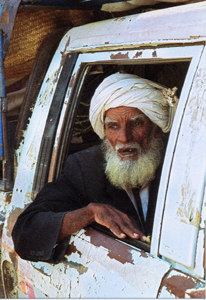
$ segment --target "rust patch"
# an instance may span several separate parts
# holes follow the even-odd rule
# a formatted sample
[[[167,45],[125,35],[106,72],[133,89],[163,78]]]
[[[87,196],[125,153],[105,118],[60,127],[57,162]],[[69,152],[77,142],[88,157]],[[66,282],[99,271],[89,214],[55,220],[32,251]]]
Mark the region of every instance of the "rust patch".
[[[73,87],[75,79],[76,74],[73,74],[72,78],[71,76],[71,79],[69,83],[69,87]]]
[[[66,50],[70,43],[70,35],[65,45],[64,50],[63,52],[60,52],[62,56],[61,66],[63,66],[66,58],[68,56],[66,55],[70,55],[69,54],[65,54]]]
[[[205,299],[206,295],[206,291],[205,289],[203,290],[195,290],[188,292],[186,292],[187,296],[188,294],[190,298],[196,298],[201,299],[201,298]]]
[[[7,236],[10,237],[11,237],[11,233],[13,229],[13,227],[19,215],[22,213],[23,209],[21,208],[15,208],[11,214],[9,215],[8,219],[7,232]]]
[[[69,47],[70,41],[70,35],[66,43],[65,44],[64,52],[66,52],[67,47]]]
[[[9,252],[9,256],[12,262],[15,269],[16,271],[17,269],[17,258],[18,258],[16,253],[14,252]]]
[[[120,17],[122,18],[118,18],[114,20],[114,22],[117,21],[123,21],[127,18],[124,17]]]
[[[12,193],[8,193],[7,192],[5,201],[8,205],[9,204],[11,203]]]
[[[108,257],[109,257],[118,261],[123,264],[128,263],[134,264],[130,251],[132,248],[126,245],[119,242],[113,238],[97,231],[89,228],[87,228],[85,234],[86,235],[91,237],[91,242],[94,246],[101,247],[101,246],[107,249],[108,249]]]
[[[84,266],[81,264],[76,263],[72,261],[68,261],[68,264],[70,268],[76,269],[79,274],[80,275],[81,275],[87,272],[88,268]]]
[[[16,272],[13,265],[8,261],[6,260],[5,259],[2,265],[3,277],[3,278],[5,289],[6,294],[6,298],[18,298],[18,293],[16,288],[17,286],[17,281]]]
[[[137,58],[142,56],[142,51],[137,51],[133,58]]]
[[[152,57],[157,57],[157,54],[156,50],[152,53]]]
[[[70,255],[73,253],[78,253],[81,258],[82,253],[78,250],[74,244],[74,242],[73,242],[68,246],[67,253],[65,254]]]
[[[148,258],[148,256],[146,252],[142,251],[141,252],[140,257]]]
[[[127,263],[128,262],[127,257],[130,261],[128,261],[132,264],[133,264],[135,263],[131,262],[131,258],[130,259],[131,254],[128,252],[127,251],[127,255],[126,257],[120,253],[118,253],[118,254],[113,251],[110,250],[108,254],[108,256],[110,259],[114,259],[119,262],[123,264]],[[118,247],[119,249],[119,246]]]
[[[110,58],[113,59],[129,59],[129,54],[128,56],[129,52],[128,52],[125,54],[124,54],[120,52],[116,53],[118,54],[111,54]]]
[[[175,275],[177,276],[173,276],[170,278],[165,279],[164,284],[169,292],[179,298],[185,298],[185,294],[186,290],[191,289],[195,287],[195,284],[193,280],[189,277],[185,277],[180,275]]]
[[[192,298],[205,299],[206,295],[206,293],[205,288],[204,290],[194,291],[195,290],[188,292],[185,293],[191,297],[189,298]]]

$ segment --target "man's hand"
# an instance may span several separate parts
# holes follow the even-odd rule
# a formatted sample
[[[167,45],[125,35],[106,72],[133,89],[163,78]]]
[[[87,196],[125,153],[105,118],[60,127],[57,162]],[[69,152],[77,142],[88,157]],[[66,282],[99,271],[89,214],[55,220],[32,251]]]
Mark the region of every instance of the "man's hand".
[[[140,230],[133,220],[132,220],[124,213],[123,213],[112,206],[106,204],[94,203],[90,203],[89,205],[83,208],[72,211],[65,214],[60,231],[57,242],[59,242],[64,239],[68,236],[88,226],[94,222],[96,222],[110,229],[113,234],[120,238],[124,238],[128,236],[135,239],[141,239],[142,241],[146,241],[146,237]]]
[[[124,213],[118,210],[114,207],[106,204],[101,204],[91,203],[88,205],[88,209],[92,212],[94,219],[94,221],[106,227],[111,230],[111,232],[119,238],[124,238],[127,236],[126,235],[132,238],[137,239],[141,239],[142,241],[146,241],[146,237],[140,230],[134,222]]]

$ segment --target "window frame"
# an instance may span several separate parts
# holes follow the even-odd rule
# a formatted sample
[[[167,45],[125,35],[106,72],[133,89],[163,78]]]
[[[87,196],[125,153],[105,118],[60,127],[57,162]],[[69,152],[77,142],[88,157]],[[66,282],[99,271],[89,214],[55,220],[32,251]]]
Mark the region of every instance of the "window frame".
[[[138,48],[130,50],[125,50],[103,51],[88,53],[81,53],[79,55],[72,73],[71,80],[68,86],[57,128],[51,160],[48,179],[49,182],[57,178],[61,171],[65,155],[65,148],[68,143],[70,143],[74,121],[76,116],[79,96],[84,85],[84,80],[89,71],[91,65],[98,64],[128,64],[154,64],[172,62],[190,61],[190,63],[181,92],[177,112],[175,116],[174,125],[171,130],[166,152],[163,167],[160,183],[159,193],[158,194],[156,211],[159,213],[155,215],[153,230],[153,234],[150,249],[151,254],[158,256],[158,252],[160,240],[161,227],[166,196],[175,147],[182,119],[182,113],[187,102],[187,101],[191,86],[203,49],[203,45],[195,45],[182,47],[178,46],[164,47]]]

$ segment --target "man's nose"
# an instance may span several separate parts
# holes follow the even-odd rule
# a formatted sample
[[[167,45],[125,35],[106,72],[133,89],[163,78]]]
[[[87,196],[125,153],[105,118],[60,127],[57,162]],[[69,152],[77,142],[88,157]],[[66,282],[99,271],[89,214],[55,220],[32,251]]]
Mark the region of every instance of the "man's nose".
[[[132,138],[131,132],[127,129],[129,128],[123,127],[122,127],[119,132],[118,139],[119,142],[124,143],[130,142]]]

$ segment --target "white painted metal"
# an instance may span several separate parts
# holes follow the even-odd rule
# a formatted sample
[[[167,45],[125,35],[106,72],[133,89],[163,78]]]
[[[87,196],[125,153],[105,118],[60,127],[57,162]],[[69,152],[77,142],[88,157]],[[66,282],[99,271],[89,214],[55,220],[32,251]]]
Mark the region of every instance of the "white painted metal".
[[[201,278],[204,278],[205,272],[204,263],[205,265],[205,244],[204,246],[205,240],[205,236],[206,230],[205,226],[206,220],[206,185],[205,188],[204,194],[202,207],[201,211],[202,211],[200,223],[199,233],[198,234],[196,251],[195,264],[193,272],[195,274]]]
[[[33,182],[38,155],[42,137],[49,110],[56,85],[62,69],[61,62],[62,58],[61,51],[60,47],[56,52],[52,60],[52,62],[48,70],[43,83],[35,106],[32,115],[30,122],[27,129],[24,133],[25,137],[19,148],[16,152],[16,156],[18,164],[17,173],[15,180],[15,184],[13,190],[12,201],[7,212],[7,216],[5,223],[3,235],[3,242],[8,245],[8,239],[4,239],[5,236],[11,236],[10,226],[8,225],[9,221],[9,217],[16,208],[19,207],[19,215],[21,211],[20,209],[24,209],[26,205],[32,201],[31,197]],[[10,239],[11,242],[8,247],[12,247],[12,239]]]
[[[11,236],[12,213],[16,210],[20,212],[31,200],[31,194],[35,169],[43,132],[51,102],[62,67],[62,55],[72,51],[82,52],[102,50],[106,52],[92,53],[84,53],[80,55],[73,73],[74,80],[80,65],[84,63],[106,62],[115,63],[121,61],[136,63],[166,61],[191,60],[189,71],[183,88],[168,147],[170,148],[166,155],[163,175],[165,179],[161,181],[161,191],[158,197],[158,203],[151,249],[153,254],[158,255],[159,240],[165,197],[170,170],[172,175],[170,179],[164,218],[163,229],[161,237],[160,254],[186,265],[192,267],[194,262],[197,233],[197,227],[193,224],[189,224],[187,217],[181,214],[183,195],[189,205],[189,191],[187,183],[191,183],[192,192],[200,199],[203,193],[203,182],[197,181],[201,176],[199,169],[203,173],[203,163],[199,161],[194,151],[202,155],[205,148],[199,149],[203,135],[204,124],[198,123],[199,119],[191,118],[194,122],[190,123],[191,111],[188,106],[200,98],[197,76],[192,91],[190,90],[203,46],[187,46],[185,45],[206,40],[205,23],[206,2],[202,2],[186,6],[158,11],[88,25],[72,29],[64,36],[53,59],[44,81],[27,130],[26,129],[24,142],[17,152],[18,156],[18,169],[11,206],[7,213],[7,220],[4,228],[3,239],[5,246],[3,253],[3,260],[12,261],[8,251],[13,251]],[[88,297],[139,298],[153,298],[157,296],[157,291],[164,275],[170,269],[170,264],[150,255],[143,256],[139,250],[130,250],[134,264],[128,263],[122,264],[108,256],[109,251],[103,247],[95,247],[83,230],[78,234],[73,236],[71,241],[77,250],[67,257],[65,261],[55,266],[43,263],[36,264],[18,259],[18,268],[20,296],[37,297],[61,298],[70,297]],[[70,87],[67,92],[55,141],[55,149],[60,145],[58,143],[70,95]],[[191,206],[194,212],[200,211],[201,201],[197,199]],[[202,275],[201,260],[195,259],[198,266],[197,274]],[[188,96],[190,91],[189,102],[183,121],[182,115]],[[181,229],[185,236],[178,238],[172,229],[176,229],[178,233]],[[192,137],[191,148],[184,147],[189,138],[190,132]],[[202,248],[202,234],[197,243],[197,249]],[[176,141],[181,121],[182,125],[176,149]],[[173,151],[178,151],[172,167]],[[82,267],[83,274],[77,271],[76,264]],[[194,243],[189,251],[191,244],[188,242],[192,235]],[[183,174],[182,166],[188,166],[187,172]],[[183,160],[181,155],[183,150],[186,154]],[[55,163],[55,151],[51,163]],[[118,58],[119,51],[125,56]],[[22,277],[26,286],[21,285]],[[194,126],[192,134],[189,126]],[[181,43],[185,43],[180,46],[174,47]],[[150,49],[143,48],[150,45]],[[198,118],[200,113],[196,110]],[[112,48],[111,52],[105,51]],[[165,49],[162,45],[168,45]],[[51,179],[53,173],[51,169]],[[80,251],[84,255],[79,255]],[[181,186],[177,185],[181,182]]]
[[[183,112],[185,108],[194,78],[203,49],[203,45],[198,48],[194,48],[192,53],[191,51],[192,58],[181,93],[178,105],[170,135],[165,156],[161,179],[160,184],[161,188],[159,190],[157,204],[156,209],[157,213],[155,215],[153,230],[152,240],[151,247],[151,253],[154,255],[159,255],[159,243],[161,231],[162,223],[163,213],[165,202],[165,198],[167,190],[169,177],[170,175],[170,170],[173,157],[175,152],[175,148],[177,140],[179,130],[183,115]],[[184,52],[185,48],[181,48]],[[192,51],[192,46],[190,50]]]
[[[206,101],[205,83],[206,76],[205,53],[200,63],[194,79],[186,108],[183,118],[178,138],[173,161],[165,205],[160,245],[160,254],[172,260],[182,264],[189,268],[194,268],[198,229],[200,222],[202,202],[205,185],[206,159],[205,160],[206,146],[206,137],[205,133],[206,125],[205,105]]]
[[[155,46],[163,44],[174,44],[172,45],[183,43],[187,44],[205,40],[206,34],[205,28],[206,28],[206,1],[197,3],[180,6],[166,9],[153,11],[131,16],[124,17],[90,24],[81,26],[81,30],[78,28],[73,28],[66,34],[66,38],[68,41],[66,52],[79,50],[82,51],[92,51],[104,48],[104,50],[121,46],[122,49],[132,46]]]
[[[36,263],[26,263],[20,259],[21,267],[24,281],[29,279],[27,273],[32,274],[32,287],[34,294],[37,289],[42,295],[54,298],[145,298],[155,298],[157,294],[162,278],[170,268],[170,264],[159,259],[146,254],[136,249],[130,249],[128,254],[131,255],[131,262],[122,262],[110,257],[110,249],[92,244],[91,238],[85,234],[85,230],[81,230],[77,235],[72,236],[70,243],[77,251],[72,253],[66,257],[65,261],[51,268],[51,265],[44,263],[39,263],[39,267]],[[41,268],[41,272],[37,271]]]

